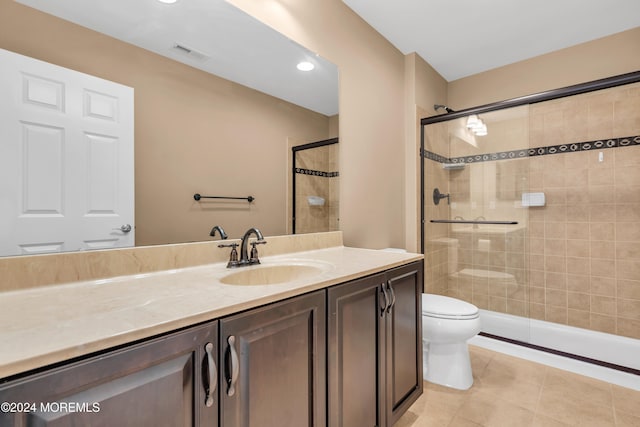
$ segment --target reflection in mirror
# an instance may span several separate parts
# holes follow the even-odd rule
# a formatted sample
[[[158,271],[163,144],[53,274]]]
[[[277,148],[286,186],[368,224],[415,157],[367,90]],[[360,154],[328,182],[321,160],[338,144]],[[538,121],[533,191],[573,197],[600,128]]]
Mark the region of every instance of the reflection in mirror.
[[[327,140],[314,142],[292,147],[292,194],[293,198],[292,223],[292,231],[297,234],[317,232],[335,231],[339,229],[338,181],[339,177],[338,166],[338,137]]]
[[[238,238],[249,227],[258,226],[265,235],[285,234],[289,227],[288,168],[288,141],[295,140],[303,143],[337,137],[337,70],[334,65],[298,45],[223,1],[193,0],[168,5],[157,2],[95,1],[89,2],[24,0],[19,2],[2,1],[0,17],[0,48],[103,79],[134,89],[135,216],[132,222],[136,245],[160,244],[207,240],[212,226],[222,225],[231,238]],[[256,197],[251,203],[240,200],[193,200],[194,193],[206,195]],[[310,72],[299,72],[295,65],[301,60],[312,62],[316,67]],[[109,230],[108,235],[122,234],[121,223]],[[0,210],[16,203],[0,199]],[[0,223],[0,234],[11,232],[12,228]],[[60,250],[89,249],[87,245]],[[293,53],[282,53],[286,47]]]

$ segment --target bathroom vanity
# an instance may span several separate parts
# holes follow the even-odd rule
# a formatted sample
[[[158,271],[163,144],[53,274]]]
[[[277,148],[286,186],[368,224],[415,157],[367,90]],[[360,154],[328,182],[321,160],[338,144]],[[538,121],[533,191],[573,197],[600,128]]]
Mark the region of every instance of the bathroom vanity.
[[[221,263],[181,269],[3,293],[0,310],[22,302],[45,313],[25,312],[23,325],[0,333],[8,351],[0,352],[0,401],[11,404],[0,413],[0,425],[66,425],[287,426],[348,426],[352,425],[391,426],[422,392],[420,295],[422,290],[422,255],[339,247],[264,257],[262,265],[231,272]],[[46,302],[58,304],[54,318],[47,318]],[[35,345],[13,349],[18,339]]]

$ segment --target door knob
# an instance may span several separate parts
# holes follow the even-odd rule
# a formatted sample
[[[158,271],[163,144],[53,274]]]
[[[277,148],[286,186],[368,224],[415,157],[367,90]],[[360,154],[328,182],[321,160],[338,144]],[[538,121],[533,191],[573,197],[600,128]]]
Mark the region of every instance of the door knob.
[[[129,224],[125,224],[118,228],[114,228],[114,230],[118,230],[123,232],[124,233],[128,233],[132,230],[132,226]]]

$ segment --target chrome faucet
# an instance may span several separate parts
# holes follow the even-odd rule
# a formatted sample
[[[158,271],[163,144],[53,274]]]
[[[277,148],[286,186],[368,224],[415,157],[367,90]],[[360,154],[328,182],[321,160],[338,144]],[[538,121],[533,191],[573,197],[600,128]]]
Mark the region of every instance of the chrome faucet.
[[[217,225],[215,226],[214,226],[210,232],[210,236],[213,237],[214,237],[217,231],[222,240],[226,240],[228,237],[226,233],[222,227]]]

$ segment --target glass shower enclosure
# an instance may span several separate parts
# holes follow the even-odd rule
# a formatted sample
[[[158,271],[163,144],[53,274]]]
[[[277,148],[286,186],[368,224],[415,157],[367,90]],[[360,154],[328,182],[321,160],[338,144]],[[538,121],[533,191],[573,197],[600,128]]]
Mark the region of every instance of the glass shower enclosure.
[[[483,318],[483,333],[526,343],[530,342],[530,323],[533,319],[640,339],[640,270],[637,260],[640,255],[640,111],[640,71],[606,79],[456,112],[421,119],[421,190],[422,250],[425,256],[425,292],[450,296],[472,303],[484,311],[498,315]],[[501,314],[517,321],[502,321]]]

